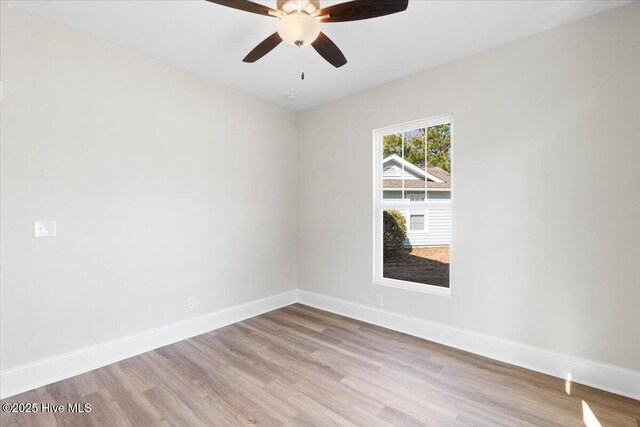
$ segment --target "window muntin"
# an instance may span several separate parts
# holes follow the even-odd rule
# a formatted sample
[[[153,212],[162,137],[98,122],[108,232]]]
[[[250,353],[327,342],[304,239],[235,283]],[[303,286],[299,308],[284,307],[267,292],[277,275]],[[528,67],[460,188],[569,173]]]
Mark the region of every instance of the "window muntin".
[[[450,257],[452,174],[452,117],[434,118],[374,131],[376,148],[375,237],[375,246],[374,283],[450,295],[449,261]],[[401,250],[396,238],[396,249],[402,256],[392,257],[384,250],[390,236],[384,221],[393,216],[406,229]]]

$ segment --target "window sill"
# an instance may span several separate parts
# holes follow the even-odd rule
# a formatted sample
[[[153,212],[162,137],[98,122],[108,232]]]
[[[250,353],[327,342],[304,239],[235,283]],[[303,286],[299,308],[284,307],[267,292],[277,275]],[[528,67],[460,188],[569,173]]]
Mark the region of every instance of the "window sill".
[[[443,287],[425,284],[421,284],[399,280],[384,278],[379,278],[373,281],[375,285],[392,287],[414,291],[424,293],[443,296],[450,297],[452,296],[452,291],[451,286],[447,288]]]

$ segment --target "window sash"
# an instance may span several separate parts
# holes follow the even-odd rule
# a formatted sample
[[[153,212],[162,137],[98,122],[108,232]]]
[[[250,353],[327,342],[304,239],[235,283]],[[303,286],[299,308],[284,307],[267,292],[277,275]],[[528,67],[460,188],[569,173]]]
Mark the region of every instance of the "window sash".
[[[383,202],[383,166],[382,161],[383,147],[382,140],[383,136],[391,134],[402,134],[404,139],[404,132],[415,129],[424,128],[426,130],[431,127],[446,124],[451,124],[451,132],[452,146],[451,161],[453,166],[453,161],[454,119],[452,115],[444,115],[426,119],[418,120],[399,125],[396,125],[378,129],[373,132],[374,142],[374,169],[375,173],[374,192],[374,203],[376,208],[395,206],[401,205],[397,202]],[[452,167],[451,179],[450,198],[443,203],[452,203],[454,199],[454,188],[455,182],[453,170],[456,170]],[[441,203],[429,201],[427,193],[429,191],[428,182],[426,182],[425,191],[425,200],[424,205],[420,202],[412,202],[412,204],[420,205],[424,207],[431,203]],[[405,189],[403,188],[401,191],[403,201],[405,198]],[[428,163],[428,154],[425,158],[425,163]],[[401,202],[407,204],[409,202]]]

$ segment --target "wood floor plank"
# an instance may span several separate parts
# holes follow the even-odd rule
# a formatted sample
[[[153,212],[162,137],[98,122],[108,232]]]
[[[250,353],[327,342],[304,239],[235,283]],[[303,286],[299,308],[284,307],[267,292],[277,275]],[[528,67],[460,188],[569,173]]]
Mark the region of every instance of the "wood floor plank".
[[[34,402],[51,404],[90,403],[93,409],[87,413],[0,413],[2,426],[274,426],[551,426],[583,425],[583,403],[588,406],[602,426],[640,426],[640,402],[578,384],[572,384],[568,393],[563,380],[299,304],[290,306],[128,359],[90,372],[6,399],[2,403]]]
[[[134,414],[126,414],[113,399],[113,397],[107,389],[102,389],[85,397],[86,401],[91,404],[92,411],[88,414],[77,414],[55,415],[59,425],[92,426],[99,426],[108,425],[116,427],[130,427],[135,425],[133,419]],[[72,416],[73,423],[67,424],[66,421],[60,422],[65,419],[65,416]],[[59,403],[65,403],[58,400]]]
[[[379,418],[385,420],[391,424],[397,426],[399,425],[409,427],[427,427],[427,424],[405,413],[394,408],[385,407],[378,415]]]

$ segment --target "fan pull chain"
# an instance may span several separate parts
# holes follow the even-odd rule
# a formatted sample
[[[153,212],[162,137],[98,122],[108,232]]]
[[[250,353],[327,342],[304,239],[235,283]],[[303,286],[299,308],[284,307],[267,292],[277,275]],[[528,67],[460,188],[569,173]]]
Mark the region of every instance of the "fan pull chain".
[[[305,75],[303,67],[303,52],[301,48],[301,46],[299,46],[299,68],[300,72],[301,80],[304,80],[305,79]]]

